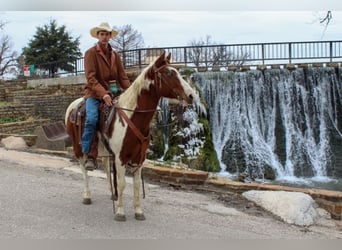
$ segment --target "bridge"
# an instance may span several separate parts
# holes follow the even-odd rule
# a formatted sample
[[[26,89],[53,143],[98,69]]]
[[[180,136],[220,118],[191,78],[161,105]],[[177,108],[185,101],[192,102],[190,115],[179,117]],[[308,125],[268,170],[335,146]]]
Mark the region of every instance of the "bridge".
[[[123,51],[119,51],[126,69],[140,69],[150,64],[163,51],[173,54],[171,64],[181,67],[193,68],[199,71],[216,70],[232,70],[243,67],[263,67],[271,65],[276,65],[313,64],[311,63],[330,65],[338,65],[342,60],[342,40],[336,41],[318,41],[296,42],[261,43],[239,44],[215,45],[193,46],[173,47],[145,48]],[[84,57],[76,59],[73,65],[74,70],[69,72],[61,71],[56,72],[54,75],[77,75],[84,74]],[[37,76],[51,76],[51,73],[47,72],[46,68],[58,68],[59,62],[49,62],[38,65],[35,65]]]

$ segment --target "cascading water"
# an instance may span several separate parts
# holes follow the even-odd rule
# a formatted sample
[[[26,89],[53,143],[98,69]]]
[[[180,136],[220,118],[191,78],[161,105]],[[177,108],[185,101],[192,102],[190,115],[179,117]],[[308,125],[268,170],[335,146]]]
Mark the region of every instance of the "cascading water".
[[[200,148],[202,148],[204,144],[203,138],[198,138],[203,130],[203,125],[199,122],[199,118],[198,113],[206,116],[206,110],[202,103],[201,103],[199,99],[195,99],[193,105],[187,107],[187,108],[179,106],[182,110],[178,115],[182,116],[181,121],[182,119],[185,123],[180,126],[177,126],[175,120],[180,121],[176,118],[174,113],[170,112],[170,106],[168,98],[162,98],[159,103],[159,110],[157,119],[158,123],[157,125],[161,130],[163,139],[164,147],[164,151],[162,156],[157,160],[163,161],[169,149],[170,132],[175,135],[173,136],[178,136],[182,138],[182,144],[177,145],[180,149],[181,147],[182,155],[173,155],[174,159],[172,160],[176,160],[183,156],[187,157],[189,159],[195,158],[199,153]]]
[[[162,157],[158,160],[163,161],[165,155],[168,150],[169,146],[169,123],[168,125],[170,113],[169,110],[169,104],[168,99],[164,98],[162,98],[159,103],[159,105],[161,112],[159,112],[158,120],[162,129],[162,133],[164,142],[164,152],[162,156]]]
[[[261,179],[270,171],[278,179],[283,179],[295,177],[342,177],[342,170],[338,162],[342,163],[341,151],[342,137],[342,77],[339,69],[328,67],[303,69],[299,68],[292,71],[285,69],[267,69],[263,71],[253,70],[242,72],[213,72],[195,73],[194,81],[202,90],[202,96],[209,106],[210,121],[213,137],[214,146],[221,163],[222,172],[233,174],[241,172],[247,172]]]

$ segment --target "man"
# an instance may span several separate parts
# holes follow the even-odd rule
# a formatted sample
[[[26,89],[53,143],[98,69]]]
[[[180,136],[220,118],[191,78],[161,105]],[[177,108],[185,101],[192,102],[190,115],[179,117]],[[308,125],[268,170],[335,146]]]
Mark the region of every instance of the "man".
[[[126,89],[130,86],[130,82],[127,76],[119,54],[113,50],[109,43],[110,39],[115,37],[118,33],[109,26],[109,24],[104,22],[90,30],[91,36],[98,39],[96,45],[87,50],[85,53],[84,61],[85,65],[85,74],[87,82],[85,89],[86,109],[86,119],[84,131],[81,140],[82,152],[84,155],[85,165],[85,169],[90,171],[94,170],[97,153],[90,153],[94,150],[91,150],[94,136],[98,120],[99,112],[98,107],[102,100],[107,106],[112,106],[112,95],[110,87],[110,82],[115,80],[121,89]]]

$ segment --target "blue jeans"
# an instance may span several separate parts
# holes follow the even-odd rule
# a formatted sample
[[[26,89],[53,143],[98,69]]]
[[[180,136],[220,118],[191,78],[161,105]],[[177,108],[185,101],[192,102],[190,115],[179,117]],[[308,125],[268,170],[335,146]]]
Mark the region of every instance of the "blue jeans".
[[[85,127],[82,135],[81,142],[82,149],[82,153],[87,154],[90,152],[91,147],[93,140],[97,124],[99,115],[99,111],[98,109],[100,102],[100,100],[93,98],[87,98],[86,101],[86,116]]]

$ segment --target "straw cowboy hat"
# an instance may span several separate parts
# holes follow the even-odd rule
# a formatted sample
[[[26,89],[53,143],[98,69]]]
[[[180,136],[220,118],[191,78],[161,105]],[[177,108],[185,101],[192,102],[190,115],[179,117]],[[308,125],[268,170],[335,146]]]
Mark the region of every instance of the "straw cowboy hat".
[[[91,29],[90,32],[91,36],[94,36],[92,37],[97,38],[97,32],[102,31],[112,32],[111,33],[111,37],[109,38],[113,38],[119,33],[116,30],[112,29],[108,23],[106,22],[104,22],[99,25]]]

